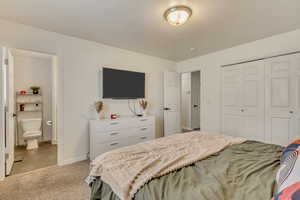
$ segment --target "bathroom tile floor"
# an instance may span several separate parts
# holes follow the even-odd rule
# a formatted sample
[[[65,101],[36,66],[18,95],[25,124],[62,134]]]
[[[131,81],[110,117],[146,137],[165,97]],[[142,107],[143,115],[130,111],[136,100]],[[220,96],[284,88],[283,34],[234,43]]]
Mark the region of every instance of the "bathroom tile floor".
[[[44,142],[39,144],[39,148],[35,150],[31,150],[27,151],[25,146],[19,146],[15,147],[15,162],[12,169],[11,175],[19,174],[46,167],[54,165],[58,164],[57,163],[57,145],[53,145],[49,142]]]

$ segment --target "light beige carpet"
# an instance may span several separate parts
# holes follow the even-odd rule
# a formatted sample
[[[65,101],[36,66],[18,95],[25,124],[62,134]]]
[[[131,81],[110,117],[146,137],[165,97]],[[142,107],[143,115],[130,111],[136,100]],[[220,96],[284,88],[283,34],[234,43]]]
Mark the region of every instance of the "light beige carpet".
[[[4,181],[0,182],[0,200],[88,200],[90,196],[90,190],[88,186],[84,181],[89,172],[89,161],[83,161],[71,165],[61,166],[54,166],[37,170],[23,174],[16,175],[9,177],[7,177]]]

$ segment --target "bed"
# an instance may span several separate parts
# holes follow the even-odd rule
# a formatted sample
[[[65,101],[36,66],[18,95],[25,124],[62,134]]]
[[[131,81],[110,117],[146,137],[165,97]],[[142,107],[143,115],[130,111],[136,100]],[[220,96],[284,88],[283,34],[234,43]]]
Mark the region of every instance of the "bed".
[[[138,200],[180,200],[184,199],[193,200],[262,200],[270,199],[276,192],[276,182],[275,177],[280,164],[280,158],[283,148],[281,146],[253,141],[244,141],[236,144],[228,145],[217,152],[190,164],[175,170],[172,170],[164,175],[151,178],[136,191],[131,199]],[[115,193],[111,186],[100,178],[96,176],[91,184],[91,200],[116,200],[125,199]]]

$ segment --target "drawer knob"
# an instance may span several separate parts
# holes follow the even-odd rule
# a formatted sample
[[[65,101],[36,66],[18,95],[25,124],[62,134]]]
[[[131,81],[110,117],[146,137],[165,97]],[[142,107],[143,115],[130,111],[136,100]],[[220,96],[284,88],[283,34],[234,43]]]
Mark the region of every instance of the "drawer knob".
[[[147,139],[147,137],[143,136],[145,137],[140,137],[140,139],[145,140],[143,139]]]
[[[141,131],[143,131],[147,130],[147,128],[142,128]]]
[[[117,122],[112,122],[114,123],[110,123],[110,125],[117,125],[119,123]]]
[[[139,121],[147,121],[147,119],[142,119]]]
[[[117,135],[119,134],[119,132],[113,132],[109,134],[112,135],[110,136]]]
[[[113,143],[111,143],[110,146],[114,146],[120,144],[117,142]]]

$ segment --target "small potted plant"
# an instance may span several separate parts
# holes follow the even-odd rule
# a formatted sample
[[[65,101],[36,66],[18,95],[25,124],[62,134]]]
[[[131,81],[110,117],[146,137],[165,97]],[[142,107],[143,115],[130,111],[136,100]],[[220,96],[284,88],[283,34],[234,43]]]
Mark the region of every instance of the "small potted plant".
[[[101,112],[103,109],[103,102],[102,101],[98,101],[96,102],[95,103],[95,108],[97,112],[99,115],[99,119],[101,119]]]
[[[30,89],[32,90],[33,94],[39,94],[40,87],[38,86],[31,86]]]
[[[142,109],[142,115],[145,116],[146,116],[146,111],[148,104],[148,102],[147,101],[142,99],[142,100],[139,101],[139,103]]]

